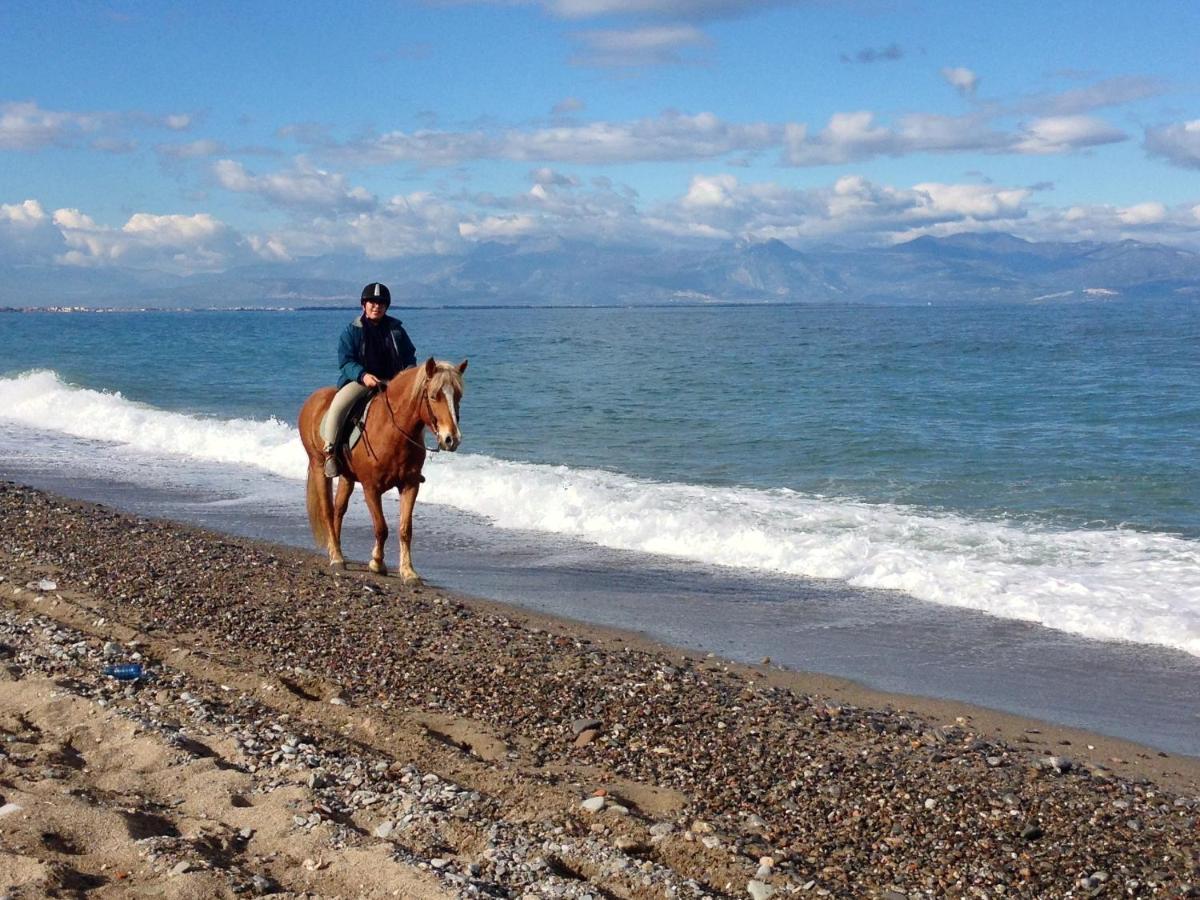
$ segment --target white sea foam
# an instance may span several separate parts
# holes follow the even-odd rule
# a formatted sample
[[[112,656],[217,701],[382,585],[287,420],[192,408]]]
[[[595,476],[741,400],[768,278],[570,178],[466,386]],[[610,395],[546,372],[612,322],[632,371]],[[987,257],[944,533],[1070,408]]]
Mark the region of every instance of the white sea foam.
[[[857,586],[898,590],[928,602],[979,610],[1001,617],[1029,621],[1089,637],[1169,646],[1200,656],[1200,543],[1170,535],[1122,530],[1051,530],[899,507],[806,495],[783,489],[765,490],[651,482],[610,472],[512,462],[465,453],[433,457],[421,501],[442,504],[482,516],[500,528],[523,529],[569,536],[603,546],[770,573],[837,579]],[[281,421],[222,420],[165,411],[130,401],[120,395],[68,386],[50,371],[0,380],[0,420],[114,445],[127,455],[177,460],[181,470],[192,460],[266,469],[297,479],[304,477],[304,456],[295,429]]]

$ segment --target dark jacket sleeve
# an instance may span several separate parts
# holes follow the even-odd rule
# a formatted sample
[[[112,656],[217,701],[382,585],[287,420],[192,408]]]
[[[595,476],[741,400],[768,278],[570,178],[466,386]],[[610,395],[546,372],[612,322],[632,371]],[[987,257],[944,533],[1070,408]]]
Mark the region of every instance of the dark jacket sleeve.
[[[338,363],[341,376],[339,383],[339,387],[354,381],[358,381],[365,370],[360,358],[361,348],[361,328],[356,328],[353,322],[346,326],[340,338],[338,348]]]

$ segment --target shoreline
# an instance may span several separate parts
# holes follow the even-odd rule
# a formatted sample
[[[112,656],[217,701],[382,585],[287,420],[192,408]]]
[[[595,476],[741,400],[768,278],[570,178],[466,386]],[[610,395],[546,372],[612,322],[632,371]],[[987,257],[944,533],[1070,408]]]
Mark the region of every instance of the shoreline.
[[[1189,888],[1197,879],[1200,758],[1165,755],[1132,743],[960,703],[879,692],[835,677],[733,663],[620,631],[452,594],[433,586],[415,589],[359,571],[331,577],[316,554],[126,514],[0,482],[6,608],[17,615],[46,615],[101,642],[138,640],[160,664],[199,666],[251,690],[264,677],[308,715],[329,713],[332,698],[363,716],[355,726],[372,743],[385,733],[413,753],[412,732],[432,735],[453,774],[464,772],[508,808],[525,808],[545,790],[561,807],[533,812],[563,829],[611,836],[645,849],[635,858],[658,867],[655,885],[624,889],[616,896],[664,896],[664,878],[701,885],[695,896],[741,896],[758,873],[772,889],[880,896],[946,896],[984,883],[1018,896],[1064,896],[1095,873],[1146,895]],[[595,789],[627,811],[614,825],[574,807]],[[503,880],[477,857],[455,871]],[[23,585],[53,578],[53,599]],[[456,842],[460,863],[473,853],[470,840]]]

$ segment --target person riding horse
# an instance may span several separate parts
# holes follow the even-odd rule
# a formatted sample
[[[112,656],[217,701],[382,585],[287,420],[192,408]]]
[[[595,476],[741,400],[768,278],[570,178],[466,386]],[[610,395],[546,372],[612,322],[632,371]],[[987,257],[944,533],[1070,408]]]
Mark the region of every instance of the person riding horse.
[[[345,327],[338,343],[338,362],[340,373],[337,393],[321,425],[321,436],[324,441],[324,475],[335,478],[340,472],[337,449],[347,417],[355,403],[371,392],[382,387],[400,372],[416,365],[415,348],[400,321],[387,315],[391,300],[389,288],[375,281],[364,288],[360,300],[363,312]]]

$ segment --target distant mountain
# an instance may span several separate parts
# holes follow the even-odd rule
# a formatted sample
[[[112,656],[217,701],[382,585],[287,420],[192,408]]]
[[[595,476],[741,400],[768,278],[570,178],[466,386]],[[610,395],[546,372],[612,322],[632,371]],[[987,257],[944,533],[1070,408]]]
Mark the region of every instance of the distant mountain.
[[[990,301],[1021,302],[1107,297],[1200,296],[1200,254],[1168,246],[1135,242],[1032,242],[1007,234],[989,233],[920,238],[895,246],[863,249],[826,246],[801,251],[779,240],[725,244],[707,249],[585,243],[555,238],[481,243],[458,255],[422,255],[382,261],[351,255],[328,256],[283,263],[265,263],[185,277],[118,269],[0,267],[0,306],[86,305],[91,306],[176,306],[193,307],[353,305],[362,283],[377,279],[389,284],[398,305],[576,305],[704,303],[956,303]]]

